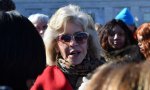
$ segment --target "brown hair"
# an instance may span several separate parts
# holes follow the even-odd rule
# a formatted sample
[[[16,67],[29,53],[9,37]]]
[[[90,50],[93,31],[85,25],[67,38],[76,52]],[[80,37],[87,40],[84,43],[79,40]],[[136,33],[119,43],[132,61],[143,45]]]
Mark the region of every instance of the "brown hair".
[[[109,45],[108,41],[108,37],[111,31],[114,27],[118,25],[120,27],[124,30],[126,38],[125,46],[126,45],[130,45],[133,40],[132,35],[132,33],[128,28],[123,21],[119,20],[112,19],[112,20],[108,22],[103,26],[99,32],[99,37],[101,46],[104,50],[108,51],[112,51],[114,49]]]

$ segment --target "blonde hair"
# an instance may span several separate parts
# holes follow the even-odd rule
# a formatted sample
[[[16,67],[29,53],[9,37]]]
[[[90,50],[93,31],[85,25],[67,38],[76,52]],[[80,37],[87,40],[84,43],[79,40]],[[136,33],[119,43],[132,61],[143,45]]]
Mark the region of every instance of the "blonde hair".
[[[67,22],[71,22],[76,24],[80,24],[85,32],[91,31],[89,30],[88,29],[88,18],[86,13],[82,12],[78,6],[74,5],[70,5],[63,7],[59,8],[51,18],[49,22],[47,30],[45,32],[43,39],[46,47],[47,63],[49,65],[55,65],[56,63],[56,59],[57,53],[55,49],[56,45],[56,39],[58,35],[58,34],[62,32],[61,30],[64,29],[65,31],[65,24],[66,26]],[[96,39],[97,38],[98,40],[98,37],[96,37],[92,35],[89,36],[92,37]]]
[[[106,64],[98,68],[93,75],[91,79],[87,84],[87,88],[86,86],[85,90],[149,90],[150,88],[150,72],[149,67],[150,69],[150,63],[145,62],[147,63],[135,64],[124,64],[118,67],[115,67],[111,64]]]

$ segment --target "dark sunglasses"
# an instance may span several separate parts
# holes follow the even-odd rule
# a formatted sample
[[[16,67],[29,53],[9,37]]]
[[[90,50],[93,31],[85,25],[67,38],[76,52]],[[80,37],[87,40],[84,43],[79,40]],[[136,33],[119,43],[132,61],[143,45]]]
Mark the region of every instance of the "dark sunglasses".
[[[85,42],[88,38],[89,34],[86,32],[78,32],[76,33],[72,34],[74,35],[67,34],[63,34],[58,36],[57,40],[58,40],[65,43],[69,43],[72,39],[73,38],[76,42],[80,44],[85,43]]]

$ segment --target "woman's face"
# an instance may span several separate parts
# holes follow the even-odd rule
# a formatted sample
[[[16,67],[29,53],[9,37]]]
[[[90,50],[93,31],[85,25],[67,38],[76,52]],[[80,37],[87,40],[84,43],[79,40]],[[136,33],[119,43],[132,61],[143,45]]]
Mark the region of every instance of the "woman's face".
[[[88,47],[87,43],[87,39],[86,36],[83,40],[79,39],[77,41],[77,39],[75,40],[76,37],[73,37],[76,35],[77,37],[76,33],[83,32],[83,27],[82,29],[81,25],[79,25],[72,23],[67,23],[65,31],[63,29],[63,33],[60,33],[60,38],[59,38],[60,40],[57,40],[57,42],[58,48],[57,48],[64,60],[67,60],[65,61],[69,62],[70,65],[77,65],[81,63],[85,57],[87,53],[87,47]],[[63,39],[68,39],[68,36],[67,38],[66,35],[71,36],[71,40],[69,41],[61,40]],[[82,38],[84,35],[79,34],[81,35]],[[61,36],[64,35],[65,35],[65,36]],[[80,36],[79,37],[80,39]]]
[[[149,56],[149,55],[150,41],[148,40],[144,41],[143,38],[144,37],[138,34],[137,35],[138,45],[140,49],[141,53],[143,53],[145,57]]]
[[[108,42],[112,48],[116,49],[120,49],[124,47],[126,38],[124,30],[119,26],[117,26],[119,25],[115,26],[109,34],[108,38]]]
[[[143,37],[142,36],[138,34],[137,36],[138,44],[139,47],[141,52],[144,53],[145,51],[145,46],[143,42],[142,43]]]

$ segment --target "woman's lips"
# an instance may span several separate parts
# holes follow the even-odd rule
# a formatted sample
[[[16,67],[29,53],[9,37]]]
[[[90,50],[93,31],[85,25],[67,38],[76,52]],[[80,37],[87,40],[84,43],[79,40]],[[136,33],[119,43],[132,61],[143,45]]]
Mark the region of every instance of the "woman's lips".
[[[70,57],[76,57],[82,52],[78,51],[71,51],[69,54]]]
[[[114,41],[114,44],[120,44],[120,41]]]
[[[140,48],[140,50],[143,54],[144,50],[144,49]]]

